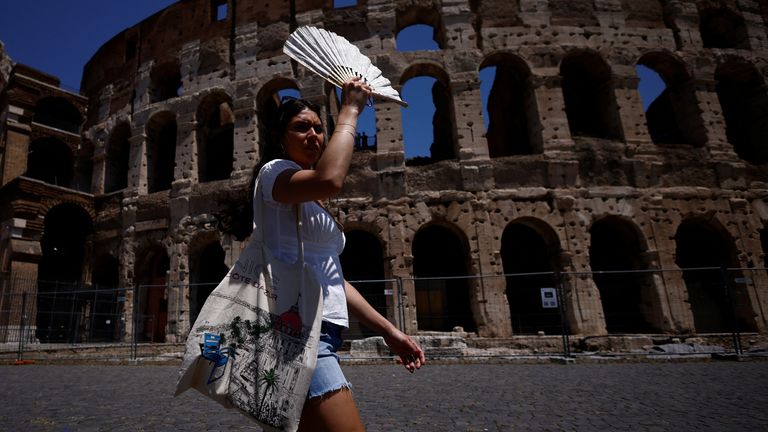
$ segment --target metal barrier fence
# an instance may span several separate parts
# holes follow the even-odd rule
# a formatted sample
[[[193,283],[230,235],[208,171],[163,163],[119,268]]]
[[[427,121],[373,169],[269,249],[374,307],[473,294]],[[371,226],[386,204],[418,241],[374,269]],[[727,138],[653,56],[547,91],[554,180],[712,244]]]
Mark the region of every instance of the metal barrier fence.
[[[567,356],[599,350],[590,341],[597,337],[621,337],[643,335],[662,341],[706,335],[730,352],[744,354],[743,333],[755,334],[761,326],[760,302],[768,293],[768,273],[765,268],[707,268],[643,271],[547,272],[356,281],[352,282],[373,307],[402,330],[414,330],[404,324],[416,319],[419,335],[475,334],[478,315],[489,317],[488,308],[494,308],[496,316],[507,316],[499,307],[500,291],[506,296],[511,337],[486,346],[536,344],[536,340],[549,340],[549,353]],[[71,356],[137,359],[159,353],[157,347],[172,342],[183,344],[182,326],[188,326],[216,284],[168,285],[144,285],[130,288],[92,287],[17,278],[0,280],[0,358],[21,360],[53,350],[72,347]],[[588,308],[602,308],[598,321],[604,328],[600,336],[594,336],[570,325],[585,311],[568,310],[573,303]],[[351,317],[345,339],[353,340],[376,335]],[[416,294],[411,298],[404,298],[403,292]]]

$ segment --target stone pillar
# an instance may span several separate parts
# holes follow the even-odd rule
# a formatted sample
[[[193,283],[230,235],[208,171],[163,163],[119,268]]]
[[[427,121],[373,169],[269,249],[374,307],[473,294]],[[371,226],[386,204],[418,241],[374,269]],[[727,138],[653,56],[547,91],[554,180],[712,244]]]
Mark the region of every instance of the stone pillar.
[[[188,215],[176,228],[171,236],[172,242],[169,248],[170,268],[167,293],[168,317],[166,332],[166,342],[184,342],[191,326],[189,304],[190,291],[189,280],[189,261],[188,246],[194,229],[191,219]]]
[[[177,134],[175,158],[174,177],[171,196],[190,193],[192,185],[198,183],[198,160],[196,128],[195,111],[177,115]]]
[[[532,76],[532,83],[534,94],[538,108],[539,122],[542,126],[543,153],[552,159],[573,159],[574,143],[571,136],[565,107],[565,103],[561,85],[561,78],[555,68],[548,68],[544,70],[539,70],[535,72],[538,76]]]
[[[642,102],[638,88],[640,79],[636,74],[634,66],[614,66],[614,91],[624,138],[630,147],[633,153],[645,147],[651,147],[649,152],[654,152],[654,148],[647,124]]]
[[[8,121],[5,124],[5,145],[4,154],[2,160],[3,166],[0,167],[2,176],[0,185],[5,185],[15,178],[24,174],[27,168],[27,161],[31,130],[29,125]],[[14,108],[9,106],[9,110]]]
[[[103,129],[99,129],[100,133],[93,139],[94,143],[93,169],[92,178],[92,191],[94,195],[103,194],[105,189],[107,154],[106,141]]]
[[[472,23],[473,15],[470,9],[469,4],[466,0],[442,0],[442,14],[443,26],[445,30],[445,49],[474,49],[477,45],[477,38]]]
[[[233,108],[235,119],[233,138],[233,168],[232,179],[245,179],[245,181],[250,181],[251,173],[259,158],[259,146],[258,117],[256,114],[256,99],[253,91],[256,87],[254,84],[236,88],[236,93],[233,97]]]
[[[144,129],[144,125],[133,127],[129,143],[130,147],[129,158],[129,167],[127,187],[125,196],[143,194],[147,194],[148,190],[147,179],[147,137]]]
[[[397,322],[402,330],[409,334],[414,334],[418,328],[416,309],[415,287],[412,279],[413,273],[413,258],[410,240],[413,235],[412,230],[407,227],[403,216],[396,206],[387,206],[388,221],[387,230],[381,233],[386,236],[386,256],[390,257],[389,264],[391,274],[394,279],[402,279],[402,286],[394,286],[393,295],[401,300],[400,309],[396,311]]]
[[[383,197],[391,199],[396,199],[407,195],[404,172],[404,149],[402,128],[401,107],[396,103],[389,101],[378,101],[375,105],[377,132],[376,136],[377,144],[374,166],[378,174],[377,197]],[[394,86],[398,93],[403,89],[399,86]]]
[[[475,233],[470,233],[470,246],[474,269],[475,273],[481,275],[479,282],[480,295],[476,296],[477,310],[475,314],[478,332],[481,337],[511,337],[512,329],[509,304],[506,298],[506,279],[502,277],[487,277],[483,275],[503,274],[503,266],[501,262],[500,251],[490,245],[500,245],[500,239],[503,231],[492,225],[486,210],[475,209],[474,225]]]

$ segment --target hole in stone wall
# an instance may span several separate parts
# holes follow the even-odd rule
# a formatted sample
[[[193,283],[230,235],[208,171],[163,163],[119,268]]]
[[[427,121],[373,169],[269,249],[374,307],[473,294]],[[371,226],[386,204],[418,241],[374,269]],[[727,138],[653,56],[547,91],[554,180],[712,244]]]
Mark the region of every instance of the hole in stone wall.
[[[41,99],[35,104],[33,121],[37,123],[76,134],[80,133],[80,125],[84,121],[78,110],[74,105],[65,99],[60,97],[46,97]]]
[[[676,249],[676,263],[683,271],[683,275],[694,320],[695,330],[699,333],[726,332],[733,330],[732,323],[735,310],[741,331],[755,331],[755,325],[752,311],[748,304],[749,298],[744,291],[744,285],[729,284],[733,301],[733,310],[729,304],[720,267],[737,268],[736,249],[733,239],[726,235],[724,229],[717,230],[708,222],[698,219],[688,219],[681,223],[675,235]],[[708,271],[700,268],[714,268]],[[736,275],[730,272],[729,278]]]
[[[726,135],[734,150],[741,158],[755,165],[768,163],[768,133],[768,95],[765,90],[763,78],[754,66],[748,62],[732,59],[718,66],[715,75],[717,82],[716,88],[726,125]]]
[[[346,241],[344,250],[340,256],[341,263],[345,280],[354,281],[353,285],[374,308],[385,317],[389,315],[387,308],[387,298],[384,293],[386,286],[384,280],[384,259],[382,245],[378,238],[369,232],[358,230],[352,230],[345,233]],[[358,322],[350,322],[350,327],[346,333],[346,337],[354,339],[376,336],[377,334]]]
[[[27,169],[24,175],[28,177],[40,180],[50,184],[69,187],[74,176],[74,157],[72,151],[66,143],[55,138],[41,138],[31,142],[28,149],[27,165]]]
[[[217,22],[226,20],[228,16],[228,7],[227,0],[211,0],[211,22]]]
[[[376,112],[375,107],[366,105],[363,110],[358,119],[356,131],[357,133],[354,143],[354,147],[356,151],[376,151],[377,147],[377,139]],[[341,94],[341,89],[336,87],[335,86],[336,106],[340,106]]]
[[[230,97],[223,93],[217,92],[208,95],[204,98],[197,110],[198,177],[200,182],[204,182],[227,179],[231,176],[233,165],[234,114]]]
[[[467,275],[468,252],[464,242],[450,229],[437,225],[431,225],[419,230],[413,238],[413,269],[415,281],[417,317],[419,330],[450,331],[456,326],[462,326],[465,331],[473,332],[476,328],[470,308],[469,279],[447,277]]]
[[[560,67],[560,72],[567,116],[572,136],[584,136],[609,139],[621,139],[622,135],[616,100],[613,86],[612,73],[609,66],[600,55],[594,52],[580,50],[568,54],[563,60]]]
[[[689,144],[697,146],[703,145],[707,139],[696,97],[694,85],[683,63],[677,59],[665,53],[649,53],[641,58],[636,69],[640,78],[639,89],[646,112],[646,118],[649,131],[654,142],[660,144]]]
[[[749,38],[744,18],[729,8],[723,6],[718,8],[708,8],[700,10],[700,30],[703,44],[705,48],[723,48],[750,49]]]
[[[404,28],[397,34],[396,41],[397,50],[401,52],[419,51],[426,50],[440,50],[440,47],[434,36],[436,30],[432,26],[424,24],[415,24]]]
[[[104,192],[108,193],[124,189],[127,185],[129,170],[130,144],[129,140],[131,132],[130,125],[126,122],[122,122],[114,128],[107,143],[105,165],[105,177]]]
[[[336,8],[343,8],[357,6],[358,3],[357,0],[333,0],[333,7]]]
[[[149,89],[150,103],[158,102],[177,97],[181,94],[182,88],[180,65],[177,59],[157,64],[152,69],[150,73],[150,87]]]
[[[177,138],[177,126],[175,114],[166,111],[154,115],[146,125],[146,144],[147,188],[149,193],[170,189],[172,181],[174,180],[175,158]]]
[[[71,312],[83,310],[85,306],[85,299],[77,293],[82,285],[83,265],[87,257],[85,244],[87,236],[93,232],[93,223],[87,212],[82,208],[73,204],[60,204],[48,210],[44,217],[43,235],[40,241],[42,256],[38,268],[37,319],[37,337],[42,342],[67,342],[74,343],[83,341],[79,326],[72,326],[72,319],[82,319],[82,314]]]
[[[616,217],[606,217],[594,223],[590,229],[591,240],[589,247],[590,266],[593,272],[607,271],[616,273],[593,273],[593,279],[599,290],[605,322],[608,333],[618,334],[627,333],[648,333],[659,332],[650,319],[657,315],[660,301],[655,295],[653,279],[649,273],[633,273],[633,271],[648,269],[641,256],[643,251],[637,232],[628,222]]]
[[[560,316],[558,308],[544,309],[541,298],[541,288],[555,287],[555,281],[551,272],[558,269],[552,267],[552,251],[543,238],[536,230],[520,223],[516,223],[508,225],[502,235],[500,252],[506,279],[506,295],[509,303],[513,334],[537,334],[540,330],[547,334],[559,334],[561,330]],[[532,273],[549,273],[547,274],[530,274]]]

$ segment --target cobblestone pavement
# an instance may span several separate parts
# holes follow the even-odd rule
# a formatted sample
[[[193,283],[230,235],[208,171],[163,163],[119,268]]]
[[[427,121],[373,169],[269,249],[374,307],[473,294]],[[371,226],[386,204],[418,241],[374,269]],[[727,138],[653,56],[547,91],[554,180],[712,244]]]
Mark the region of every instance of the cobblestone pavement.
[[[355,386],[356,397],[369,431],[637,431],[768,431],[768,361],[731,362],[721,362],[572,364],[508,364],[430,365],[412,375],[396,365],[344,366],[345,373]],[[223,410],[194,391],[172,398],[177,370],[175,366],[0,366],[1,378],[0,431],[259,431],[243,416],[235,412]]]

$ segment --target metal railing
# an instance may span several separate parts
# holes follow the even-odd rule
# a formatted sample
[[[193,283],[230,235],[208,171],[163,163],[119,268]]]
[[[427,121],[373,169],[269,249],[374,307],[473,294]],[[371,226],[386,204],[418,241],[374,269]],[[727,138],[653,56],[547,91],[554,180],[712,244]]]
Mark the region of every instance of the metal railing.
[[[497,347],[515,348],[495,355],[504,356],[530,353],[569,356],[607,352],[617,354],[637,351],[639,343],[650,354],[680,353],[680,346],[670,348],[664,345],[688,343],[689,353],[721,352],[742,355],[750,348],[744,344],[743,335],[748,332],[750,339],[765,337],[757,332],[764,326],[760,300],[768,294],[768,271],[764,268],[708,268],[583,272],[542,272],[444,277],[420,277],[351,281],[373,307],[401,330],[424,338],[463,337],[470,348]],[[89,287],[16,278],[0,280],[0,358],[19,361],[57,351],[59,357],[130,359],[158,355],[160,346],[176,345],[181,350],[188,329],[207,296],[217,284],[163,285],[143,285],[135,287]],[[351,316],[345,339],[355,340],[377,335]],[[478,324],[488,327],[494,325],[497,336],[493,338],[478,338]],[[599,314],[584,318],[584,310],[574,310],[577,303],[583,308],[602,309]],[[435,357],[452,350],[431,350]],[[499,306],[500,293],[506,296],[506,303]]]

